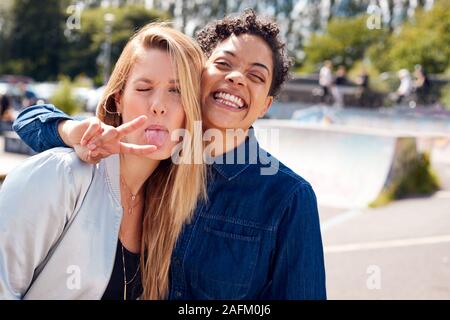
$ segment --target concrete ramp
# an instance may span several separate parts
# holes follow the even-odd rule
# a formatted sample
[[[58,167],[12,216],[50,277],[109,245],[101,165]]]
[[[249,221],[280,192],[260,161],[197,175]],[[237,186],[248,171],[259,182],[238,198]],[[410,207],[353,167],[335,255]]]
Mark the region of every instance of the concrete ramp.
[[[357,131],[338,126],[304,125],[292,120],[259,120],[255,125],[255,132],[262,147],[269,151],[282,162],[311,183],[316,193],[320,205],[342,208],[352,208],[365,207],[379,195],[383,188],[388,186],[391,181],[400,177],[408,162],[418,156],[415,138],[407,135],[403,136],[379,130],[370,129]]]

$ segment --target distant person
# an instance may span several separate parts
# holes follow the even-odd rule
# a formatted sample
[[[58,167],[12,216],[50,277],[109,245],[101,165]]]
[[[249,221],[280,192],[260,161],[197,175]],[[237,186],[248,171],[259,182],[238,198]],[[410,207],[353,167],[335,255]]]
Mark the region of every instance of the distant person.
[[[33,91],[29,89],[29,87],[26,83],[22,82],[21,81],[18,85],[21,97],[21,106],[22,108],[26,108],[28,107],[36,104],[38,100],[36,95]]]
[[[8,122],[12,122],[14,119],[11,104],[9,97],[5,94],[0,97],[0,120],[3,121]]]
[[[343,86],[347,84],[347,73],[346,68],[344,65],[340,65],[337,70],[336,73],[334,84],[332,87],[332,94],[334,98],[335,102],[335,106],[342,107],[343,105],[343,92],[341,86]]]
[[[346,85],[347,83],[347,73],[346,68],[344,65],[340,65],[337,70],[336,72],[335,83],[337,86]]]
[[[323,66],[320,70],[319,77],[319,84],[322,90],[321,98],[321,102],[324,103],[330,103],[330,99],[332,99],[332,87],[334,84],[334,77],[332,71],[333,66],[331,61],[330,60],[326,60]]]
[[[417,98],[417,102],[422,105],[427,105],[425,104],[429,103],[431,84],[427,75],[424,69],[421,65],[416,65],[415,67],[414,76],[415,78],[414,87]]]
[[[398,76],[400,80],[400,84],[396,92],[395,91],[394,101],[398,104],[399,104],[403,101],[409,96],[410,96],[413,90],[413,85],[410,73],[407,69],[402,69],[398,72]]]
[[[360,106],[364,106],[367,105],[367,99],[369,92],[369,76],[367,70],[363,67],[360,74],[359,75],[356,80],[356,83],[358,87],[357,94],[358,101]]]

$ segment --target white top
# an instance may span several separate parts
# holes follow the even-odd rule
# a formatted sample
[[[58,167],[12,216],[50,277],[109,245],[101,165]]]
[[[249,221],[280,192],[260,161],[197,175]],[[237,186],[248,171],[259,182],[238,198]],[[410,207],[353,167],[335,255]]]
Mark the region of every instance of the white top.
[[[29,158],[8,175],[0,191],[0,300],[5,299],[100,299],[108,284],[114,263],[119,230],[123,212],[120,201],[119,166],[119,155],[110,156],[96,165],[87,164],[78,159],[73,149],[55,148]]]
[[[322,86],[331,86],[333,82],[333,76],[332,72],[329,67],[324,66],[320,69],[319,80],[319,84]]]

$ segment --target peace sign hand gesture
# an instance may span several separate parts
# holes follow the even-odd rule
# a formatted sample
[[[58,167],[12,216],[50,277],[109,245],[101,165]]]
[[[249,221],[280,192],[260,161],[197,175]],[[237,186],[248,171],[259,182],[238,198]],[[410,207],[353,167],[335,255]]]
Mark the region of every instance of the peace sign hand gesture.
[[[80,122],[76,121],[64,121],[58,129],[61,136],[68,145],[73,146],[80,159],[88,163],[94,164],[111,155],[120,153],[125,154],[132,154],[140,156],[145,156],[155,151],[157,147],[153,145],[140,145],[122,142],[122,138],[132,132],[140,128],[147,120],[147,116],[141,116],[131,121],[123,124],[118,127],[108,126],[95,117],[92,117]]]

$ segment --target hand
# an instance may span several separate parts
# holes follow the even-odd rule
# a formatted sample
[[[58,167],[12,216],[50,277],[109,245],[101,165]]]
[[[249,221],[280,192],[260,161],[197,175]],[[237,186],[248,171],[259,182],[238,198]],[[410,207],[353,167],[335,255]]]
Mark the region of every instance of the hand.
[[[68,123],[65,128],[66,138],[72,143],[75,150],[80,159],[86,162],[93,164],[97,163],[102,159],[114,154],[120,153],[125,154],[132,154],[140,156],[145,156],[155,151],[157,147],[153,145],[139,145],[121,142],[121,139],[128,134],[140,128],[146,122],[147,116],[141,116],[116,128],[103,123],[97,118],[90,118],[80,122],[73,121]]]
[[[91,152],[87,147],[83,147],[79,144],[77,144],[73,146],[73,147],[78,157],[83,161],[90,164],[97,164],[103,158],[101,154],[95,154],[95,158],[92,154],[92,150]]]
[[[91,117],[82,121],[68,120],[61,121],[58,125],[58,132],[60,136],[66,145],[73,147],[78,144],[80,144],[82,138],[87,131],[93,132],[94,129],[96,133],[97,132],[101,132],[107,125],[102,123],[97,117]]]

